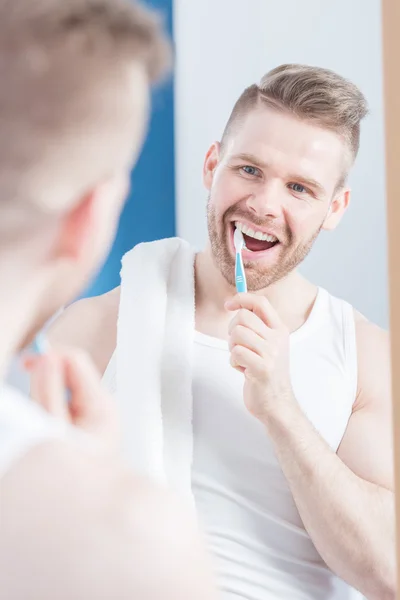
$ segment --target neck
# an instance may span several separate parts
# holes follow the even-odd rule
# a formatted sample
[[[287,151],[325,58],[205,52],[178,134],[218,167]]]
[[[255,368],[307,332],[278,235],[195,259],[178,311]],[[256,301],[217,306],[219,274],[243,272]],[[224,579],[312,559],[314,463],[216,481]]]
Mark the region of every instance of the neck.
[[[45,285],[45,280],[38,277],[33,277],[28,265],[22,265],[16,261],[5,260],[0,263],[0,287],[1,291],[0,302],[0,382],[3,381],[12,360],[16,353],[22,349],[29,340],[29,332],[33,332],[37,316],[40,312],[41,302]]]
[[[236,294],[236,289],[226,281],[216,265],[209,245],[205,250],[197,255],[195,272],[196,280],[196,311],[201,317],[200,331],[212,334],[211,329],[207,325],[207,321],[219,322],[224,330],[226,325],[232,318],[232,314],[227,312],[224,307],[226,300]],[[266,297],[278,313],[290,331],[294,331],[304,323],[310,312],[317,294],[317,288],[300,275],[297,271],[293,271],[288,276],[269,286],[254,293]]]

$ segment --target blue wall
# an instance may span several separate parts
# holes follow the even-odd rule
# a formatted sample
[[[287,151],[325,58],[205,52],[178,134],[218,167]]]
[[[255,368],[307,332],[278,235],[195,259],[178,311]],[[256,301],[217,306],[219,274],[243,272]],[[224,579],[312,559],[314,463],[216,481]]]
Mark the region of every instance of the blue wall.
[[[130,196],[121,218],[117,236],[110,254],[103,268],[91,286],[83,295],[90,296],[101,294],[119,285],[119,276],[122,256],[136,244],[142,241],[150,241],[175,235],[175,168],[174,145],[174,101],[173,82],[172,77],[168,82],[153,92],[152,116],[148,136],[140,158],[132,175],[132,187]],[[151,0],[146,3],[160,10],[172,38],[173,33],[172,18],[172,0]]]

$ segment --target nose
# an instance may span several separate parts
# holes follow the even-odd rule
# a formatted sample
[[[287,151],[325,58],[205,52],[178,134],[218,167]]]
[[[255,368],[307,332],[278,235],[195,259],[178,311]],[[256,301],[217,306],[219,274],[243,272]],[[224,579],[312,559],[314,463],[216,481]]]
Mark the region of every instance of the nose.
[[[279,188],[279,183],[277,182],[269,181],[263,188],[258,190],[247,199],[247,207],[249,211],[259,218],[277,218],[281,215],[282,209],[282,200]]]

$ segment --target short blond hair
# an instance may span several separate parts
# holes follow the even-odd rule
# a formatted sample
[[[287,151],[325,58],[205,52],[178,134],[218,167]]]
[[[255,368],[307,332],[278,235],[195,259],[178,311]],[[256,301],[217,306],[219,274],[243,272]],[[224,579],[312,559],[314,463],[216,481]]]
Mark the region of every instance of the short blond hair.
[[[76,178],[76,189],[71,187],[68,193],[75,194],[106,177],[128,156],[120,148],[125,140],[127,147],[134,124],[135,100],[130,78],[134,69],[143,74],[142,96],[145,88],[166,73],[170,60],[170,47],[157,15],[134,0],[0,0],[0,207],[30,206],[38,200],[37,196],[46,194],[50,202],[42,203],[51,211],[51,194],[62,196],[72,179]],[[138,99],[138,120],[144,121],[143,100]]]
[[[260,106],[268,106],[280,111],[286,111],[297,117],[338,133],[346,142],[350,151],[350,162],[353,163],[358,153],[360,141],[360,123],[367,114],[368,110],[366,99],[357,86],[345,78],[330,70],[317,67],[298,64],[284,64],[270,71],[262,78],[260,83],[252,85],[245,90],[236,103],[223,134],[222,144],[231,133],[239,121],[250,111]]]

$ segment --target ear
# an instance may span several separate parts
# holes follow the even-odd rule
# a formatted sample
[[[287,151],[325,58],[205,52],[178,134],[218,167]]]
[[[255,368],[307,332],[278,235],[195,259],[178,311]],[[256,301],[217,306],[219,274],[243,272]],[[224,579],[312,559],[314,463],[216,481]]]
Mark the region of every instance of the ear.
[[[340,222],[350,203],[351,195],[351,190],[347,188],[340,191],[338,195],[334,198],[330,205],[329,210],[322,227],[325,230],[333,230],[337,227]]]
[[[70,262],[78,262],[84,253],[84,249],[91,237],[96,225],[96,203],[99,193],[99,189],[94,189],[86,194],[62,219],[54,251],[54,257],[60,260],[66,260]]]
[[[62,217],[53,254],[53,259],[64,260],[74,263],[84,261],[87,254],[97,249],[98,245],[108,244],[115,232],[123,205],[130,186],[129,172],[111,177],[100,183],[84,195],[79,202]]]
[[[208,151],[206,155],[203,170],[203,181],[205,186],[208,191],[210,191],[212,186],[215,171],[218,165],[220,157],[220,142],[214,142]]]

